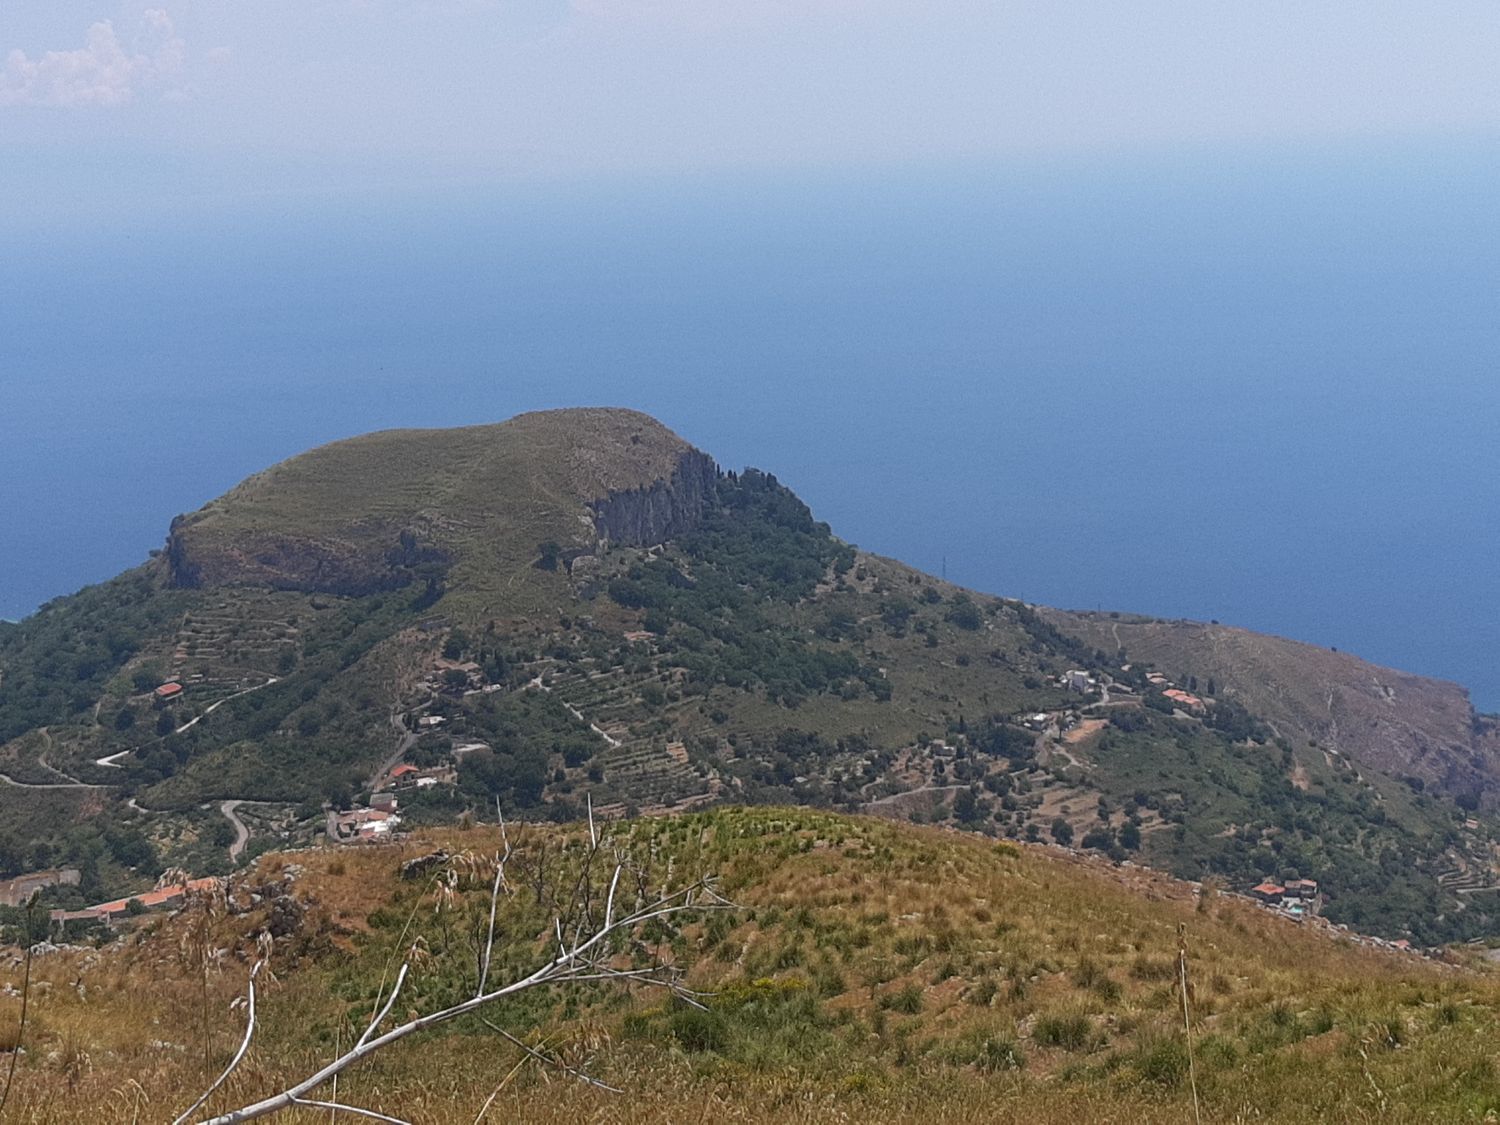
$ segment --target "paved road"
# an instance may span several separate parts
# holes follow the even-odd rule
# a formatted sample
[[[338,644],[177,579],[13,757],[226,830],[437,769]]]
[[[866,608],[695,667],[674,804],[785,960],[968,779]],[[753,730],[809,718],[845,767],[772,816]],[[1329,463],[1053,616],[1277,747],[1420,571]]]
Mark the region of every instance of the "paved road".
[[[896,802],[903,798],[922,793],[945,792],[967,789],[972,787],[971,783],[960,783],[943,785],[926,785],[871,800],[866,803],[867,808]]]
[[[16,780],[0,772],[0,782],[15,787],[29,789],[97,789],[112,788],[109,786],[77,782],[35,783],[29,783]]]
[[[383,760],[370,779],[372,787],[402,760],[419,738],[418,732],[408,730],[405,724],[405,717],[412,712],[392,711],[389,720],[391,725],[398,735],[398,744],[395,750]],[[419,708],[412,708],[413,712]]]
[[[273,685],[279,681],[277,677],[271,677],[263,683],[228,696],[210,705],[200,714],[174,730],[173,734],[180,734],[190,729],[223,705],[233,700]],[[105,767],[122,768],[116,760],[133,753],[142,747],[135,747],[94,760],[96,765]]]
[[[248,828],[238,816],[235,809],[243,802],[239,800],[226,800],[220,804],[220,811],[230,822],[236,832],[236,837],[229,847],[229,856],[232,862],[236,862],[244,849],[249,839],[250,833]]]

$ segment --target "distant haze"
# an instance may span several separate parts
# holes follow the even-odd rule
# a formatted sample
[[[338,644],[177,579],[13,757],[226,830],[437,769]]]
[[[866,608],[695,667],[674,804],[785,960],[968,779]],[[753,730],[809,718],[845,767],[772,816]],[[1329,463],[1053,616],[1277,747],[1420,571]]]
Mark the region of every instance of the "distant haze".
[[[46,599],[135,564],[162,541],[168,522],[270,463],[321,442],[381,427],[487,422],[544,405],[623,404],[651,412],[730,467],[752,463],[777,473],[848,539],[983,590],[1064,606],[1210,618],[1295,637],[1468,684],[1482,707],[1500,710],[1500,488],[1498,168],[1490,147],[1459,142],[1194,150],[1168,156],[862,170],[579,180],[565,186],[373,192],[132,206],[127,221],[111,214],[9,228],[0,262],[0,615],[21,616]]]

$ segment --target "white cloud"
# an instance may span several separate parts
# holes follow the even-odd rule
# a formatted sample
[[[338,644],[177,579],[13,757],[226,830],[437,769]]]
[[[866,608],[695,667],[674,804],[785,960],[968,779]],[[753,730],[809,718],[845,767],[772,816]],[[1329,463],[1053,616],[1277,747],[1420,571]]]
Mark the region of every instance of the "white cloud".
[[[187,46],[177,35],[167,11],[150,8],[142,13],[140,37],[131,50],[121,43],[111,21],[96,22],[87,30],[84,47],[65,51],[48,51],[33,59],[20,49],[12,50],[0,68],[0,106],[111,107],[130,103],[139,92],[157,91],[165,98],[181,98],[185,91],[173,81],[185,69]]]

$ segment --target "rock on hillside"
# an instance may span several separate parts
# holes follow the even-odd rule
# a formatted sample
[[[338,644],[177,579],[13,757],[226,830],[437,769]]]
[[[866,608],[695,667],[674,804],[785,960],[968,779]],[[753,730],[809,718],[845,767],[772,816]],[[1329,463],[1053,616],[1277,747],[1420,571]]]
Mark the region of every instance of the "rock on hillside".
[[[1459,685],[1373,665],[1354,656],[1303,643],[1220,625],[1048,610],[1043,613],[1054,626],[1109,654],[1123,649],[1131,661],[1147,661],[1169,675],[1192,674],[1203,684],[1212,677],[1222,694],[1234,698],[1284,736],[1295,741],[1315,741],[1329,752],[1345,755],[1356,764],[1417,778],[1455,797],[1500,804],[1500,743],[1477,718],[1466,690]]]
[[[166,551],[172,584],[182,587],[254,586],[358,596],[400,587],[484,553],[487,567],[523,567],[536,560],[541,542],[556,542],[564,557],[590,551],[600,539],[636,546],[652,545],[696,526],[717,470],[714,461],[644,414],[626,410],[580,409],[531,413],[494,425],[447,430],[401,430],[376,433],[320,447],[251,477],[223,497],[173,522]]]

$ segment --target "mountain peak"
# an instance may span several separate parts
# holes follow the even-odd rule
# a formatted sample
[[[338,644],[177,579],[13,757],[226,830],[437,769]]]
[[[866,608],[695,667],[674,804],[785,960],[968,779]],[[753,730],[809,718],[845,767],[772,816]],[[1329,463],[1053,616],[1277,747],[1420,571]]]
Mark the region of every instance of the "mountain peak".
[[[406,585],[423,569],[472,563],[471,574],[525,571],[544,542],[573,553],[589,550],[600,538],[643,546],[693,525],[715,468],[713,461],[647,414],[620,408],[574,408],[524,413],[502,423],[447,429],[404,429],[381,431],[324,445],[258,473],[198,511],[174,520],[166,552],[175,586],[249,586],[359,595]]]

